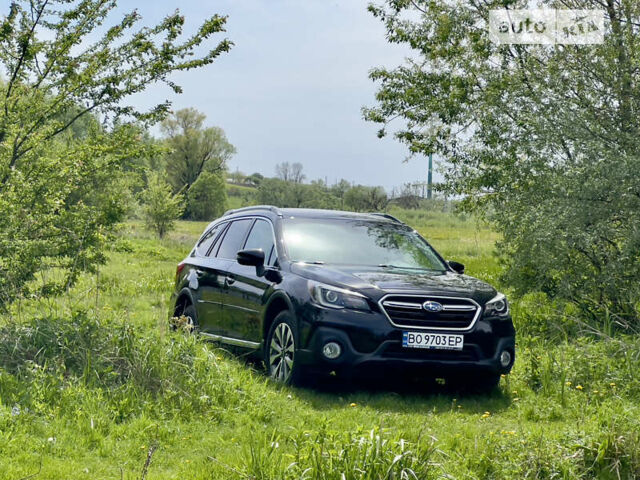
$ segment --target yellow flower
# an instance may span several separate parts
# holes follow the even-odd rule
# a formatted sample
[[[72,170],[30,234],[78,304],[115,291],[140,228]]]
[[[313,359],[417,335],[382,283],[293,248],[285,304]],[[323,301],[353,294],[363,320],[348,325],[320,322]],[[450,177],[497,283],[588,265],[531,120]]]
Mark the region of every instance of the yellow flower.
[[[571,386],[572,384],[572,382],[568,381],[566,382],[566,386]]]
[[[615,382],[611,382],[610,385],[611,387],[615,387],[616,386]]]
[[[515,402],[521,400],[517,397],[514,397],[513,400]]]
[[[505,435],[514,435],[517,433],[514,431],[507,431],[503,430],[501,433]]]
[[[583,387],[581,385],[577,385],[575,388],[578,390],[583,390]]]
[[[485,412],[484,413],[481,418],[487,418],[491,416],[491,413],[487,411]]]
[[[598,394],[600,392],[597,390],[593,390],[594,395],[595,394]]]
[[[356,403],[352,403],[351,402],[350,407],[355,407],[358,405]]]

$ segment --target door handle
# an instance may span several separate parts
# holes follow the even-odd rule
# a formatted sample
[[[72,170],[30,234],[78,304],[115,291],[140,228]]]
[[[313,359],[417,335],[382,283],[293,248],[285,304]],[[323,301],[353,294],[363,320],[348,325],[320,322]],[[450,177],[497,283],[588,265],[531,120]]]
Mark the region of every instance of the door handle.
[[[232,285],[237,280],[232,276],[227,276],[225,279],[225,284],[228,286]]]

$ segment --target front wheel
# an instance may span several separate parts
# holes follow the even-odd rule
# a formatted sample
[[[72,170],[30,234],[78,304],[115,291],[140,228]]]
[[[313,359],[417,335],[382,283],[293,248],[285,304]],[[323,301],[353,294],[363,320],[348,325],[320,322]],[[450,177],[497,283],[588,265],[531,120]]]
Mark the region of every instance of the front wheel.
[[[292,315],[288,312],[281,312],[274,320],[268,334],[265,351],[265,363],[268,374],[272,379],[280,383],[287,384],[294,384],[298,382],[300,378],[300,369],[296,361],[297,337],[297,329]]]

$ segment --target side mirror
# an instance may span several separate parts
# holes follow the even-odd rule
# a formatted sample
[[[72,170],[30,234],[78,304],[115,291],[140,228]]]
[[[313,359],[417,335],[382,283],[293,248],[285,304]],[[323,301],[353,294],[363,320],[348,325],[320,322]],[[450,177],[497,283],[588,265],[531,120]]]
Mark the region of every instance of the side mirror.
[[[457,273],[460,274],[464,274],[465,270],[465,266],[461,263],[454,261],[447,261],[448,265]]]
[[[264,273],[264,263],[265,257],[264,252],[260,249],[246,249],[237,252],[237,262],[242,265],[251,266],[256,267],[256,272],[258,276],[262,276]]]

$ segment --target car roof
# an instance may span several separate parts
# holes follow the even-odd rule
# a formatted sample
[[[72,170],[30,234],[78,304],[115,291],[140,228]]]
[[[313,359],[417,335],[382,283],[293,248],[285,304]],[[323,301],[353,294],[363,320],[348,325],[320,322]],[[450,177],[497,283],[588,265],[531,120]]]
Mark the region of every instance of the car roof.
[[[221,220],[227,217],[232,218],[239,216],[269,213],[282,217],[309,218],[342,219],[354,219],[393,223],[403,223],[396,218],[389,214],[373,212],[374,213],[364,213],[335,210],[320,209],[298,208],[282,208],[266,205],[259,205],[226,211]]]

